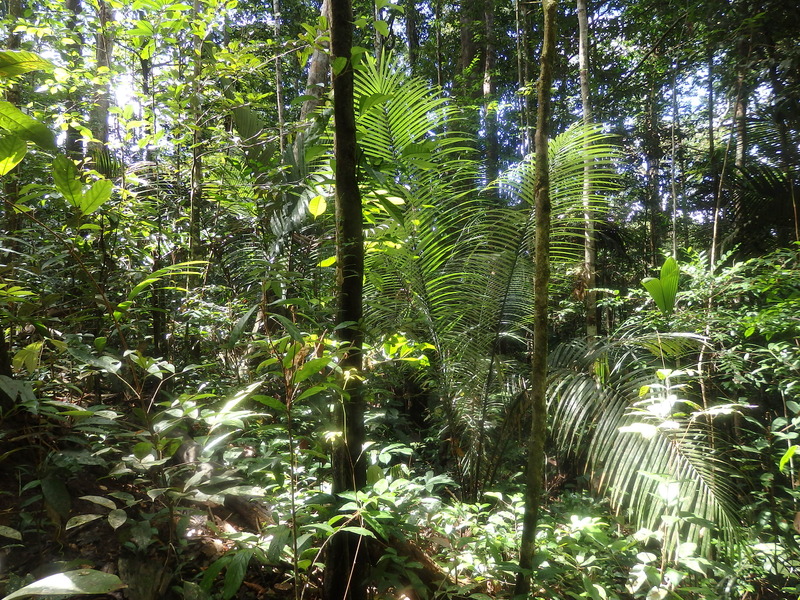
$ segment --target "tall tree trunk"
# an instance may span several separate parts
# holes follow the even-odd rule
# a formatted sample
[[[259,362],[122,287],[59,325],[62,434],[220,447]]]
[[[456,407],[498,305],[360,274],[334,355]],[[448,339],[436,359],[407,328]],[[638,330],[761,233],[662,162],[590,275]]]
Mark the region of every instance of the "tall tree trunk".
[[[657,108],[657,98],[660,92],[655,81],[651,80],[646,98],[645,125],[643,136],[645,160],[647,165],[645,203],[649,221],[648,262],[653,266],[660,262],[659,253],[662,235],[662,214],[660,194],[660,165],[663,154],[661,143],[659,125],[660,118]]]
[[[720,177],[716,155],[715,140],[715,126],[714,122],[715,110],[714,85],[713,79],[714,71],[713,67],[714,57],[713,47],[709,45],[707,52],[707,129],[709,160],[709,173],[712,190],[713,222],[712,239],[709,262],[712,272],[716,261],[716,252],[721,193],[719,189]]]
[[[670,182],[672,205],[671,211],[672,231],[672,255],[677,261],[678,235],[678,195],[677,172],[677,157],[678,153],[677,142],[677,136],[679,121],[677,85],[677,77],[676,75],[677,65],[673,66],[672,89],[672,112],[671,135],[670,178]]]
[[[19,201],[20,192],[17,166],[3,177],[3,190],[5,202],[3,227],[7,236],[3,241],[7,251],[6,260],[7,276],[12,276],[14,267],[13,259],[17,245],[15,235],[19,227],[19,217],[13,206]],[[0,375],[9,377],[13,376],[12,365],[12,342],[15,334],[13,325],[9,322],[6,335],[6,323],[0,323]],[[23,12],[22,5],[22,0],[8,0],[8,15],[10,23],[5,42],[7,50],[19,50],[21,43],[21,33],[15,33],[16,21],[21,18]],[[5,100],[15,106],[21,106],[21,91],[18,85],[12,85],[5,92]],[[5,413],[13,408],[13,400],[0,387],[0,412]]]
[[[535,533],[538,523],[540,503],[542,495],[545,458],[544,450],[547,424],[546,403],[548,343],[548,292],[550,269],[549,256],[551,203],[550,205],[548,147],[551,106],[550,91],[552,82],[555,48],[556,0],[543,0],[544,18],[544,35],[541,58],[540,75],[537,88],[538,102],[536,137],[535,193],[535,225],[534,325],[530,396],[532,416],[526,472],[525,508],[519,562],[520,571],[517,575],[514,596],[527,597],[530,589],[530,577],[535,551]]]
[[[345,67],[333,77],[335,179],[336,183],[335,204],[338,306],[337,322],[339,338],[346,353],[339,362],[345,377],[343,381],[344,397],[335,407],[334,421],[341,434],[334,443],[331,460],[333,472],[333,494],[362,488],[366,482],[366,465],[363,453],[364,434],[364,407],[361,384],[363,333],[361,326],[364,265],[363,230],[363,215],[357,177],[356,126],[353,95],[354,77],[351,60],[353,16],[350,0],[331,0],[331,60],[343,57],[348,61]],[[325,600],[361,600],[365,598],[366,553],[361,536],[348,532],[338,532],[329,542],[325,574]]]
[[[408,49],[408,58],[410,70],[412,75],[416,74],[417,66],[417,61],[419,49],[419,43],[418,26],[417,22],[418,18],[416,0],[405,0],[405,26]]]
[[[99,74],[103,71],[102,78],[103,82],[98,86],[94,103],[90,112],[90,129],[95,140],[89,144],[89,153],[105,152],[109,134],[108,118],[110,105],[110,86],[113,49],[113,37],[108,26],[112,21],[111,9],[105,0],[98,0],[98,7],[99,27],[96,33],[96,66]]]
[[[281,54],[283,46],[280,42],[280,24],[281,26],[280,0],[273,0],[274,33],[276,41],[275,72],[276,82],[276,101],[278,120],[279,144],[281,155],[283,154],[285,147],[285,132],[282,79],[282,67]]]
[[[597,308],[596,295],[596,249],[594,217],[590,203],[591,193],[591,162],[587,159],[584,165],[582,194],[583,198],[584,218],[584,257],[583,276],[584,296],[586,316],[586,335],[588,344],[592,345],[598,334]],[[577,11],[579,31],[579,74],[584,125],[589,126],[592,122],[592,115],[590,99],[588,43],[589,30],[586,0],[577,0]],[[587,140],[584,144],[584,149],[588,150],[589,144]]]
[[[436,0],[435,7],[435,34],[436,56],[436,63],[437,85],[441,90],[443,87],[443,78],[442,65],[443,61],[442,40],[442,0]]]
[[[497,101],[495,97],[496,88],[494,74],[496,53],[494,35],[494,0],[486,0],[484,7],[484,18],[486,37],[484,55],[483,82],[483,91],[485,120],[486,174],[487,184],[497,179],[499,172],[499,151],[497,113]]]
[[[320,47],[315,48],[310,59],[305,94],[313,97],[306,100],[301,108],[300,121],[305,120],[323,101],[329,78],[329,55],[325,48]],[[329,5],[329,0],[324,0],[321,9],[321,14],[327,17]]]
[[[82,66],[82,55],[84,43],[83,28],[79,21],[82,10],[81,0],[68,0],[67,8],[70,13],[67,25],[68,30],[75,32],[78,44],[67,46],[67,63],[74,70]],[[77,159],[82,158],[81,137],[78,131],[73,127],[69,127],[65,133],[65,152],[70,158]],[[71,92],[68,97],[70,101],[69,111],[81,111],[83,102],[78,92]]]
[[[193,125],[190,176],[190,216],[189,226],[190,240],[190,256],[194,259],[203,259],[204,255],[201,245],[201,225],[204,177],[202,148],[203,138],[202,109],[201,105],[202,49],[203,41],[198,34],[193,34],[191,58],[192,62],[192,77],[191,86],[190,115]],[[194,20],[200,18],[201,0],[194,0],[192,15]]]
[[[473,62],[476,56],[477,50],[477,46],[475,42],[475,23],[478,9],[477,0],[463,0],[460,4],[459,22],[460,26],[460,51],[457,72],[464,80],[463,86],[465,90],[470,89],[466,81],[469,77],[469,70],[474,67]]]

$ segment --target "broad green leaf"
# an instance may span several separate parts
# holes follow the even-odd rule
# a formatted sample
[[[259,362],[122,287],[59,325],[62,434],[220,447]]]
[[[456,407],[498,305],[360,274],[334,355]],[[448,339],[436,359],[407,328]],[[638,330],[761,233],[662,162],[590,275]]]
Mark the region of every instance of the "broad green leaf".
[[[353,526],[346,526],[339,529],[339,531],[346,531],[357,535],[375,538],[375,536],[373,532],[363,527]]]
[[[266,554],[268,561],[275,564],[278,564],[281,558],[284,546],[289,542],[291,535],[291,529],[286,525],[278,525],[275,527],[270,529],[269,533],[273,536]]]
[[[27,152],[27,143],[15,135],[8,135],[0,139],[0,175],[5,175],[21,162]]]
[[[13,600],[17,598],[24,598],[34,596],[47,596],[51,595],[70,596],[93,594],[106,594],[125,587],[124,583],[115,575],[90,569],[81,569],[57,574],[46,577],[24,587],[7,596],[2,600]]]
[[[47,504],[57,513],[65,519],[69,516],[71,505],[71,498],[63,479],[54,475],[49,475],[41,480],[41,486],[44,498]]]
[[[391,98],[391,96],[386,94],[379,93],[375,93],[368,96],[363,96],[359,103],[360,107],[360,113],[365,113],[369,111],[372,107],[378,104],[382,103]]]
[[[51,71],[54,67],[53,63],[42,58],[33,52],[7,50],[5,51],[0,51],[0,77],[10,77],[34,71],[41,70]]]
[[[39,367],[41,354],[43,349],[43,342],[39,341],[40,342],[34,342],[19,350],[14,356],[12,360],[12,363],[15,368],[20,369],[24,366],[29,373],[32,373]]]
[[[665,313],[670,315],[673,311],[678,288],[679,268],[677,261],[673,257],[668,257],[662,266],[660,278],[665,305]]]
[[[304,364],[302,366],[295,374],[293,380],[295,384],[301,383],[313,375],[320,372],[322,369],[326,368],[331,361],[329,357],[318,357],[310,360]]]
[[[148,277],[135,286],[128,295],[127,300],[131,301],[137,297],[141,292],[153,283],[157,282],[161,279],[158,277]]]
[[[52,164],[54,182],[57,189],[74,208],[81,208],[83,201],[83,185],[78,178],[78,171],[74,162],[64,155],[58,155]]]
[[[650,277],[642,280],[642,284],[656,304],[660,311],[664,312],[664,298],[661,281],[657,278]]]
[[[309,201],[309,206],[308,204],[309,211],[315,218],[320,216],[325,213],[327,207],[327,203],[324,197],[320,195],[317,195]]]
[[[0,101],[0,128],[4,129],[11,133],[15,134],[21,138],[33,142],[42,148],[48,150],[56,150],[55,136],[50,129],[43,124],[29,116],[7,101]]]
[[[649,277],[641,281],[643,285],[651,296],[659,309],[663,314],[668,315],[673,312],[678,288],[679,270],[677,261],[674,258],[670,257],[665,260],[661,270],[660,278],[655,278]]]
[[[267,406],[272,409],[277,411],[282,412],[286,411],[286,405],[282,402],[274,397],[262,395],[255,395],[251,398],[256,401]]]
[[[339,56],[334,59],[331,64],[332,71],[334,75],[339,75],[347,64],[347,57]]]
[[[299,342],[305,342],[302,334],[295,324],[288,319],[282,315],[277,314],[273,314],[272,317],[280,322],[283,326],[292,339]]]
[[[228,565],[226,571],[224,582],[222,595],[224,600],[228,600],[233,597],[241,586],[245,576],[253,552],[252,548],[238,551]]]
[[[388,37],[390,32],[388,25],[385,21],[381,20],[375,20],[374,23],[375,28],[383,37]]]
[[[253,305],[243,316],[238,319],[231,332],[228,342],[227,347],[233,348],[240,338],[249,319],[259,307],[258,305]]]
[[[111,197],[113,186],[112,182],[106,179],[102,179],[94,182],[90,188],[84,194],[80,205],[81,211],[84,216],[91,214],[96,210]]]
[[[781,458],[779,464],[779,469],[782,473],[787,464],[798,450],[800,446],[796,445],[791,445],[786,451]]]

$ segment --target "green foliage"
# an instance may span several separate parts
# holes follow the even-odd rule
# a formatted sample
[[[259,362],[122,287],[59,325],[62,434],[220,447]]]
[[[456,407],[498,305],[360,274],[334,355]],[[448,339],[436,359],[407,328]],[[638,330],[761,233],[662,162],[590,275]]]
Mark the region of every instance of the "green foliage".
[[[673,313],[678,288],[679,270],[677,261],[672,257],[668,257],[662,266],[659,278],[648,277],[642,280],[642,284],[648,292],[661,312],[667,316]]]
[[[536,29],[498,8],[496,32],[526,31],[529,41],[483,30],[485,15],[466,21],[500,53],[482,94],[479,59],[454,83],[461,13],[450,6],[376,4],[376,13],[356,20],[363,39],[354,59],[367,254],[366,283],[368,482],[337,512],[330,490],[331,410],[345,395],[335,378],[342,353],[329,338],[333,312],[331,143],[326,103],[302,125],[294,121],[304,97],[304,62],[326,40],[304,4],[283,2],[278,16],[250,2],[115,2],[105,22],[101,3],[85,3],[77,17],[66,3],[47,0],[3,19],[10,39],[26,49],[0,51],[0,77],[6,101],[0,103],[0,168],[6,205],[0,237],[0,399],[2,500],[15,505],[0,530],[10,549],[5,593],[101,593],[99,588],[24,588],[43,553],[91,552],[96,538],[121,555],[167,566],[184,598],[235,598],[258,580],[268,595],[291,582],[298,595],[315,596],[330,537],[354,532],[377,558],[372,577],[376,596],[394,597],[411,585],[419,597],[502,598],[513,582],[521,511],[517,473],[526,423],[527,347],[530,334],[533,163],[518,157],[528,82],[513,81],[514,52],[524,60]],[[765,25],[767,14],[728,16],[700,3],[677,22],[666,6],[627,6],[594,22],[596,69],[615,81],[601,100],[608,128],[570,127],[574,78],[564,72],[551,147],[558,342],[577,336],[582,291],[572,281],[583,256],[583,169],[590,160],[607,323],[625,322],[611,340],[560,346],[552,365],[553,434],[550,497],[539,532],[538,593],[551,598],[705,598],[797,595],[798,382],[798,253],[791,199],[795,186],[792,31]],[[642,282],[661,314],[642,310],[645,292],[631,293],[668,230],[669,210],[640,201],[665,181],[657,162],[668,154],[659,95],[670,75],[678,92],[689,89],[709,47],[715,97],[738,87],[721,80],[751,66],[758,93],[749,95],[749,165],[721,173],[724,127],[716,130],[717,155],[705,156],[706,125],[683,118],[680,100],[671,121],[677,237],[708,242],[712,208],[720,199],[720,230],[754,239],[739,255],[765,247],[782,249],[744,262],[691,251],[679,263],[667,258],[658,277]],[[773,42],[738,61],[725,28],[742,38],[763,30]],[[417,7],[419,46],[415,64],[404,52],[399,24]],[[262,509],[255,523],[227,521],[218,513],[235,499]],[[492,136],[499,143],[501,178],[482,190]],[[433,557],[444,574],[432,588],[412,547]],[[110,101],[110,144],[99,149],[98,108]],[[114,65],[94,64],[104,39],[115,41]],[[57,565],[63,581],[97,557]],[[651,55],[644,20],[659,28],[660,51]],[[697,23],[703,52],[696,52],[683,22]],[[642,111],[640,90],[652,90],[653,110]],[[488,114],[502,116],[498,135],[490,132]],[[395,52],[370,57],[373,42]],[[611,502],[578,491],[583,482]],[[433,69],[446,91],[431,86]]]

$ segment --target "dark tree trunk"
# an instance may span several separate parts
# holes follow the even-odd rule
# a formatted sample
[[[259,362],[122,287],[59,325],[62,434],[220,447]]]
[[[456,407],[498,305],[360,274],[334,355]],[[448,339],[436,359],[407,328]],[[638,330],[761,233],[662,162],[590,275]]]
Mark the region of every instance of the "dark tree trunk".
[[[6,276],[12,276],[14,267],[13,260],[17,243],[14,236],[19,227],[19,215],[14,209],[14,205],[18,202],[20,195],[20,189],[18,173],[18,166],[3,177],[3,191],[5,202],[3,227],[8,237],[3,241],[7,251],[6,266],[7,271]],[[4,325],[0,325],[0,371],[0,375],[12,377],[12,343],[14,335],[13,325],[9,325],[7,337],[4,329]],[[21,43],[21,34],[14,32],[17,20],[21,18],[23,10],[21,0],[8,0],[8,16],[11,22],[5,42],[7,50],[19,50]],[[12,85],[5,92],[5,100],[15,106],[21,106],[21,91],[18,85]],[[4,412],[12,408],[12,400],[0,388],[0,407]]]
[[[533,352],[531,366],[531,383],[530,394],[532,417],[526,472],[525,508],[519,562],[520,571],[517,576],[514,596],[526,598],[530,590],[530,577],[535,551],[535,537],[542,494],[545,457],[544,451],[547,419],[546,404],[548,343],[547,323],[548,319],[547,305],[550,269],[549,248],[551,207],[549,185],[548,139],[551,114],[551,91],[555,46],[556,0],[544,0],[544,32],[539,79],[537,89],[538,102],[536,135],[535,198],[535,236],[534,317]]]
[[[412,75],[416,74],[417,66],[417,61],[419,49],[419,40],[417,20],[418,19],[417,8],[417,4],[415,0],[406,0],[405,5],[405,25],[408,48],[408,59]]]
[[[366,465],[362,450],[364,441],[364,406],[361,387],[363,333],[361,326],[363,311],[362,299],[364,267],[363,218],[357,172],[356,126],[353,95],[354,76],[350,59],[351,55],[353,18],[350,0],[331,0],[331,60],[343,57],[348,60],[346,66],[333,76],[335,178],[336,182],[335,207],[337,262],[338,312],[337,316],[338,336],[346,352],[339,363],[345,375],[342,383],[345,393],[334,414],[335,428],[342,433],[334,443],[332,451],[333,487],[334,494],[363,487],[366,482]],[[330,539],[326,564],[324,593],[326,600],[361,600],[365,598],[366,552],[361,537],[349,532],[339,532]]]
[[[460,53],[458,67],[459,87],[462,98],[479,99],[481,94],[481,76],[483,72],[485,41],[485,16],[483,0],[463,0],[460,11]]]

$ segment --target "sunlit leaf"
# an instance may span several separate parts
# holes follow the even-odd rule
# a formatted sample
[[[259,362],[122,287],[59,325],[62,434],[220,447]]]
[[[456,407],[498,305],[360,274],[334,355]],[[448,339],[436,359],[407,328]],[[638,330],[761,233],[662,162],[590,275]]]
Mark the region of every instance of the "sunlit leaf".
[[[22,112],[17,107],[6,101],[0,101],[0,128],[4,129],[9,132],[23,139],[31,141],[40,147],[47,150],[56,150],[55,136],[52,131],[43,124]]]
[[[324,197],[320,195],[317,195],[309,201],[309,206],[308,204],[309,211],[315,218],[320,216],[324,214],[327,208],[327,203]]]
[[[22,161],[27,152],[27,143],[15,135],[10,135],[0,138],[0,175],[4,175],[10,171],[18,164]]]
[[[91,214],[110,198],[113,188],[112,182],[106,179],[101,179],[93,183],[83,196],[80,207],[81,211],[84,216]]]
[[[49,61],[32,52],[24,51],[5,50],[0,52],[0,77],[10,77],[34,71],[40,70],[51,71],[55,66]]]
[[[34,596],[46,596],[50,595],[71,596],[86,594],[107,594],[127,586],[115,575],[90,569],[81,569],[57,574],[46,577],[24,587],[6,596],[3,600],[13,600],[17,598],[24,598]]]
[[[83,201],[83,185],[79,179],[78,171],[74,161],[65,156],[60,154],[54,159],[52,167],[54,182],[58,190],[71,205],[76,208],[81,208]]]

